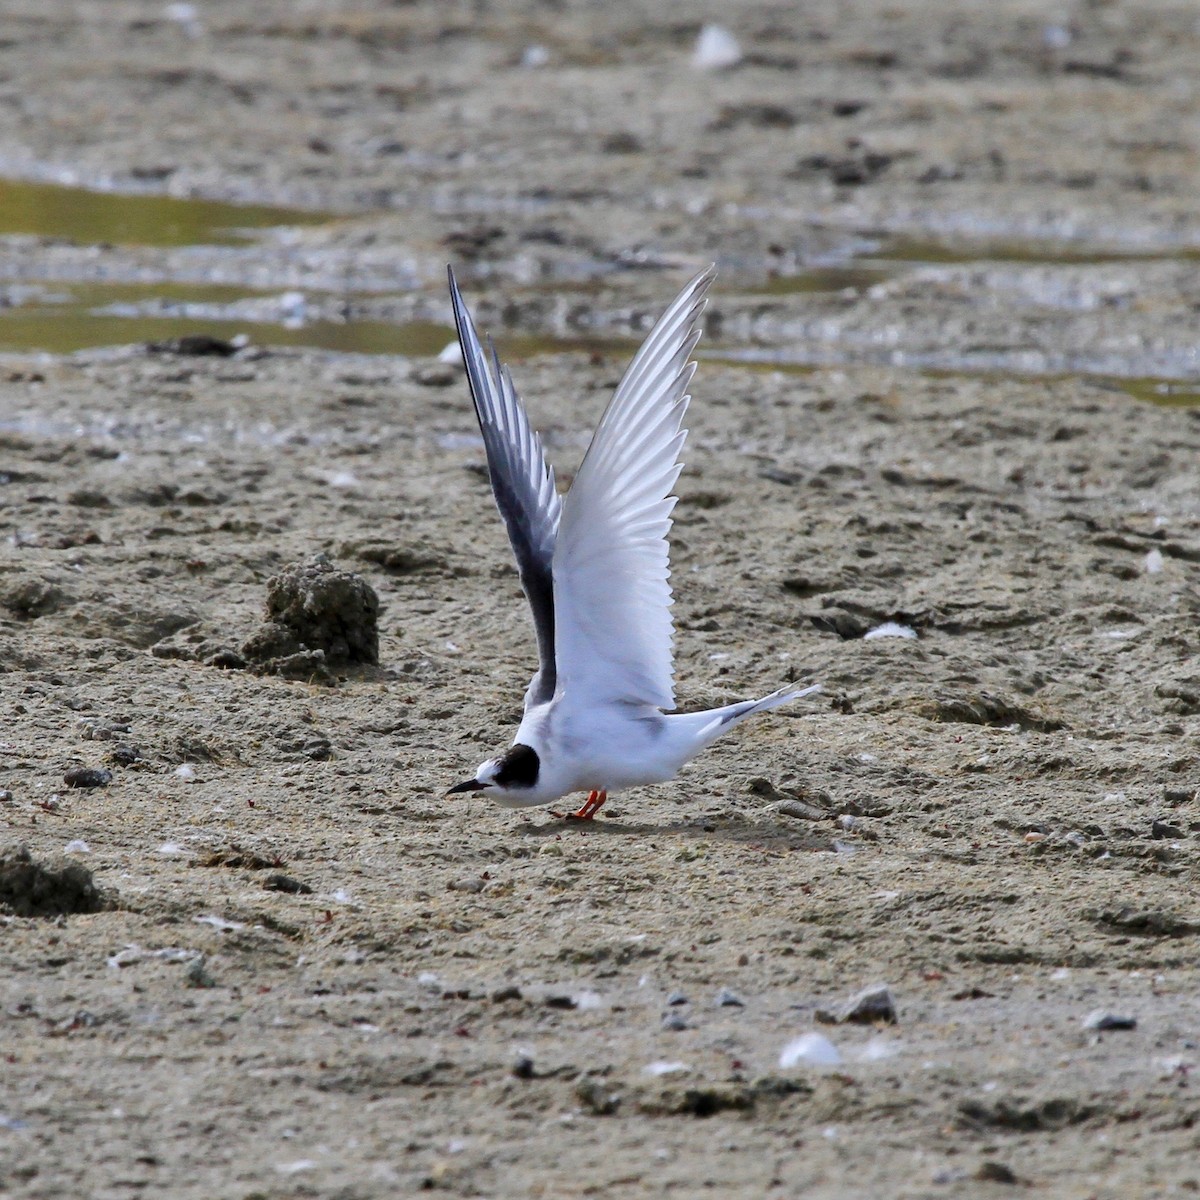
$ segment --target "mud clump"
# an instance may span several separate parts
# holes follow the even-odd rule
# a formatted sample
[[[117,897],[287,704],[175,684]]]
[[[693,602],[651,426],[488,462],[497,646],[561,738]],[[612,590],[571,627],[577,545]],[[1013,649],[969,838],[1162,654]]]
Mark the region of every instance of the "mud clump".
[[[19,917],[51,917],[81,913],[94,913],[111,906],[93,880],[92,873],[80,863],[64,859],[49,863],[35,862],[26,846],[21,846],[0,852],[0,907]]]
[[[327,667],[378,663],[378,621],[380,606],[376,592],[361,576],[336,568],[323,553],[286,567],[268,580],[265,623],[241,646],[241,654],[261,673],[298,677],[327,677]]]

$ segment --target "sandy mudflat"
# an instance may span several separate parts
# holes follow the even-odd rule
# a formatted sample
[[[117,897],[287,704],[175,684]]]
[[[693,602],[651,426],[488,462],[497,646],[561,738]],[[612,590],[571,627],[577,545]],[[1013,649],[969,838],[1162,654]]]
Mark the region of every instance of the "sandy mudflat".
[[[62,853],[91,870],[108,907],[63,918],[0,916],[0,1194],[17,1197],[578,1196],[1186,1196],[1200,1190],[1200,796],[1200,408],[1154,406],[1128,394],[1194,379],[1200,237],[1195,14],[1188,5],[1098,4],[1051,21],[1037,4],[995,4],[948,19],[942,5],[721,6],[748,57],[736,70],[705,75],[688,63],[705,8],[519,6],[211,3],[192,27],[155,4],[7,4],[0,58],[0,172],[327,210],[344,219],[232,247],[81,246],[17,236],[0,244],[3,279],[216,279],[379,320],[448,321],[441,271],[453,258],[501,348],[566,480],[624,365],[620,348],[704,261],[722,265],[709,326],[722,357],[700,364],[673,543],[679,702],[691,708],[819,679],[827,693],[743,727],[669,785],[616,797],[589,828],[442,794],[512,735],[534,650],[461,375],[432,359],[251,347],[228,359],[110,348],[0,360],[0,843],[51,866]],[[318,552],[369,581],[382,601],[379,666],[336,669],[324,684],[236,668],[274,574]],[[819,292],[781,282],[869,244],[889,263],[855,285]],[[898,1024],[823,1024],[855,991],[888,984]],[[834,1043],[839,1063],[780,1065],[785,1045],[812,1031]],[[112,771],[107,787],[66,787],[78,766]],[[766,351],[796,360],[787,370],[728,361]],[[547,354],[547,334],[609,339]],[[1136,1028],[1085,1028],[1095,1012],[1136,1020]],[[862,638],[892,620],[916,638]]]

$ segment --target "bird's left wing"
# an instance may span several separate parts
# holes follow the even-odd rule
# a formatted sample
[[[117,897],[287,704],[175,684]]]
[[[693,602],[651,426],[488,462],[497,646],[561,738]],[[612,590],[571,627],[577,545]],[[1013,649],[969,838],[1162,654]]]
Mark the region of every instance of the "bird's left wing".
[[[562,505],[555,488],[553,472],[546,464],[540,438],[532,427],[506,367],[501,364],[489,339],[490,364],[459,291],[453,272],[449,269],[449,284],[456,325],[473,402],[485,445],[490,479],[495,500],[506,526],[522,584],[532,611],[539,652],[539,667],[526,693],[525,708],[550,700],[555,690],[555,620],[552,561]]]
[[[660,318],[627,370],[596,431],[563,506],[553,563],[558,687],[563,696],[580,705],[608,702],[674,708],[672,632],[668,536],[675,499],[670,493],[682,468],[679,456],[687,432],[680,426],[689,398],[686,391],[696,365],[689,360],[700,335],[699,320],[714,273],[712,267],[692,280]]]

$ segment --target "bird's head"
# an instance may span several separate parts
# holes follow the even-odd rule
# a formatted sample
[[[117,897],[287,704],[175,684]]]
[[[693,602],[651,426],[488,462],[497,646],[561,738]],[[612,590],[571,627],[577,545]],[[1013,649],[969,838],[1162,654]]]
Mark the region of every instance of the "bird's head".
[[[474,777],[450,788],[447,794],[470,792],[484,792],[497,798],[519,795],[532,789],[538,781],[540,762],[538,755],[531,747],[519,743],[514,745],[502,756],[487,760],[479,766]]]

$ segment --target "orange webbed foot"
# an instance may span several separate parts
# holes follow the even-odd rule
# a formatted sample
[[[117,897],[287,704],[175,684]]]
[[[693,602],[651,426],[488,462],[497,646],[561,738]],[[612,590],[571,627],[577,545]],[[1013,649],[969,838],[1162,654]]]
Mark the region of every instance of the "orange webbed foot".
[[[591,820],[607,800],[607,792],[593,790],[579,810],[570,815],[571,819],[584,820]]]

